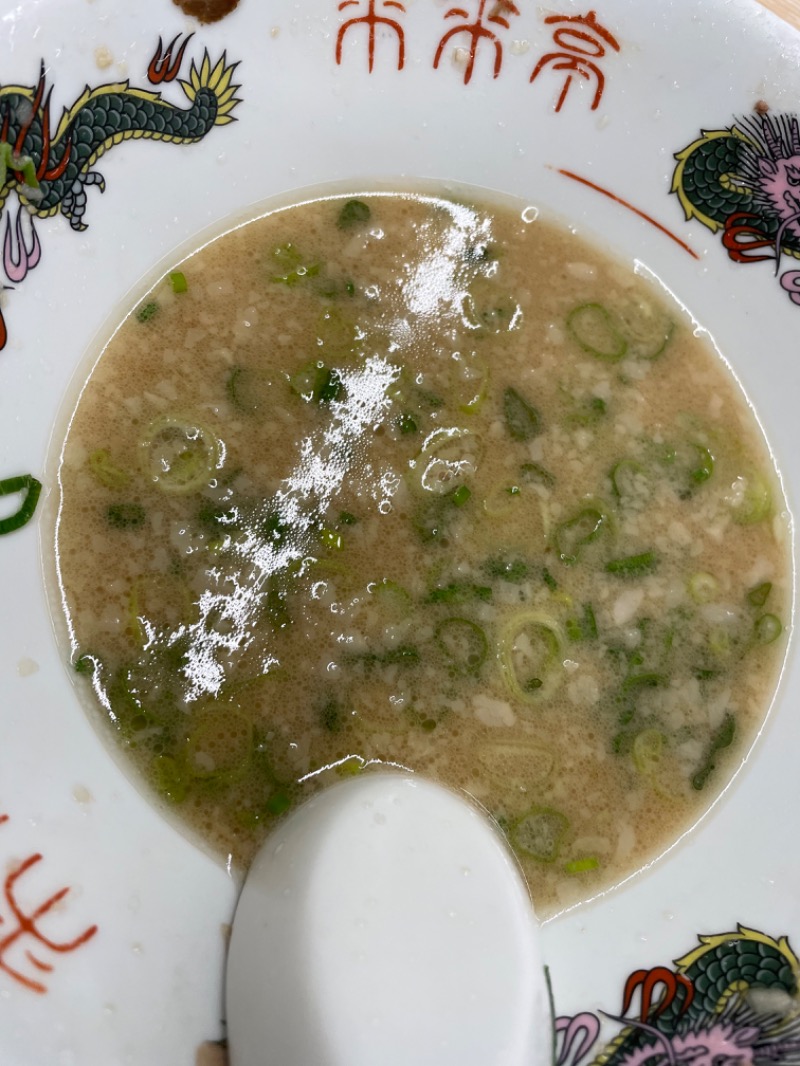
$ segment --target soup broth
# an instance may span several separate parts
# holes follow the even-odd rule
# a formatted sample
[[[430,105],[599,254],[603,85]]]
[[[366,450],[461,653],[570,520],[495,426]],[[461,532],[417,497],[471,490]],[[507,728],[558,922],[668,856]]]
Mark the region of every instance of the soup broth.
[[[608,887],[663,851],[709,805],[739,764],[765,713],[782,655],[790,586],[783,505],[760,430],[729,374],[681,311],[645,280],[534,211],[414,194],[374,194],[323,199],[268,214],[213,241],[163,278],[114,334],[82,391],[62,453],[56,553],[74,668],[89,700],[150,787],[221,854],[245,865],[275,821],[316,788],[384,762],[428,774],[477,798],[508,835],[542,915]]]

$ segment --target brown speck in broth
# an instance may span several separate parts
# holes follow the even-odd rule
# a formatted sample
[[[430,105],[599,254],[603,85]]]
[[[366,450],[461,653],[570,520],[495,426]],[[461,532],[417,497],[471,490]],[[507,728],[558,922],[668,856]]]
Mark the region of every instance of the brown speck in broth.
[[[769,105],[764,99],[758,100],[754,106],[756,113],[760,115],[764,115],[768,113],[770,109]]]
[[[239,0],[172,0],[187,16],[196,18],[202,23],[208,23],[217,22],[229,14],[238,6]]]

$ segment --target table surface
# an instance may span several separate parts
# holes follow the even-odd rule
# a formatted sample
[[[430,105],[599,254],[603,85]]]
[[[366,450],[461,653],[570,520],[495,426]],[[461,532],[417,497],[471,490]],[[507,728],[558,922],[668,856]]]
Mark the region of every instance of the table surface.
[[[794,26],[800,29],[800,0],[760,0],[765,6]]]

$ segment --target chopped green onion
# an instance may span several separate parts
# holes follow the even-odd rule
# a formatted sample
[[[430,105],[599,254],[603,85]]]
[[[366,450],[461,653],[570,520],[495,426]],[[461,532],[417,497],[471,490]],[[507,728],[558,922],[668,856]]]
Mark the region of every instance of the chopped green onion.
[[[561,561],[567,565],[572,565],[578,561],[582,548],[597,540],[607,525],[607,516],[593,505],[584,508],[575,515],[557,527],[555,534],[555,546]]]
[[[459,427],[442,427],[428,435],[420,452],[409,465],[409,485],[416,491],[434,495],[452,497],[453,490],[476,474],[480,449],[476,438],[469,430]]]
[[[319,359],[306,364],[290,377],[290,383],[292,390],[307,402],[318,399],[318,391],[326,379],[326,371],[325,364]]]
[[[184,273],[179,271],[169,273],[169,277],[174,295],[175,294],[185,294],[188,290],[188,284]]]
[[[463,253],[463,257],[466,263],[475,264],[489,262],[493,261],[497,259],[497,254],[492,245],[485,243],[479,243],[479,244],[468,246]]]
[[[613,493],[618,502],[623,503],[627,502],[641,494],[640,486],[646,485],[646,476],[644,468],[637,462],[631,459],[622,459],[615,464],[609,474]]]
[[[341,511],[339,518],[339,524],[351,526],[357,524],[358,520],[355,515],[346,511]]]
[[[732,714],[727,713],[721,725],[712,737],[706,757],[704,762],[691,779],[692,787],[697,791],[702,790],[707,782],[708,778],[715,768],[715,756],[717,752],[731,745],[734,739],[736,730],[736,720]]]
[[[701,604],[709,603],[715,599],[719,592],[719,583],[715,577],[709,573],[705,572],[699,572],[690,576],[687,583],[687,588],[690,595],[694,602]]]
[[[605,569],[608,573],[624,577],[636,576],[652,572],[658,564],[658,559],[653,550],[638,554],[614,560],[606,564]]]
[[[553,622],[539,611],[524,611],[508,620],[502,632],[499,643],[500,662],[503,679],[512,695],[526,703],[539,703],[540,695],[549,694],[562,680],[561,661],[561,642]]]
[[[371,211],[368,205],[362,201],[355,199],[347,201],[342,207],[338,215],[337,222],[337,226],[341,229],[347,229],[362,226],[369,222],[371,217]]]
[[[743,525],[755,524],[768,518],[772,511],[772,495],[769,482],[758,472],[753,472],[746,475],[741,475],[736,481],[743,483],[742,489],[730,503],[734,521]]]
[[[402,435],[408,435],[418,432],[418,427],[417,423],[411,414],[403,413],[397,418],[396,423],[397,427]]]
[[[666,684],[668,678],[663,674],[652,672],[644,672],[646,673],[630,674],[623,680],[623,690],[629,691],[644,688],[650,688],[659,687]]]
[[[778,639],[782,632],[782,625],[779,619],[773,614],[764,614],[755,621],[753,635],[754,643],[758,645],[768,645]]]
[[[412,645],[401,645],[396,648],[390,649],[384,653],[380,660],[381,664],[388,665],[396,664],[403,665],[417,665],[421,660],[421,656],[417,648]]]
[[[319,404],[330,403],[340,398],[344,390],[344,384],[338,371],[327,367],[321,360],[315,360],[305,365],[290,378],[291,388],[307,402],[313,401]]]
[[[350,777],[358,775],[364,769],[365,761],[358,755],[348,756],[345,760],[335,765],[336,774],[341,777]]]
[[[341,378],[336,370],[327,368],[324,379],[318,388],[316,398],[319,403],[329,403],[339,399],[344,387]]]
[[[545,567],[542,571],[542,578],[544,583],[551,591],[555,591],[558,587],[558,583],[549,570]]]
[[[130,482],[130,475],[114,464],[108,451],[104,449],[98,449],[89,455],[88,463],[91,473],[101,484],[110,489],[120,491]]]
[[[265,805],[265,812],[276,817],[285,813],[292,805],[292,800],[286,791],[279,790],[275,792],[270,796]]]
[[[324,275],[314,277],[313,282],[313,288],[317,295],[326,300],[335,300],[344,295],[351,296],[355,293],[355,288],[352,282],[342,280],[338,278]]]
[[[417,398],[420,406],[425,406],[434,409],[441,407],[444,403],[444,399],[436,394],[418,385],[415,385],[413,391]]]
[[[410,594],[400,584],[384,577],[382,581],[368,584],[367,588],[370,594],[375,597],[375,601],[379,608],[384,621],[398,622],[408,617],[413,609],[413,604]]]
[[[476,413],[482,406],[487,395],[489,382],[489,367],[485,360],[475,351],[466,350],[452,353],[451,374],[452,379],[450,391],[453,400],[457,405],[459,411],[468,414]]]
[[[136,314],[137,320],[141,323],[145,323],[154,317],[159,310],[159,306],[154,300],[146,304],[139,309]]]
[[[693,447],[697,453],[698,457],[698,463],[690,472],[690,478],[696,484],[701,484],[708,480],[712,477],[714,470],[714,459],[709,449],[704,446],[695,443]]]
[[[434,636],[446,664],[451,671],[461,674],[476,674],[484,663],[488,654],[488,640],[482,628],[468,619],[454,617],[443,620],[436,628]]]
[[[161,754],[154,757],[150,765],[150,770],[154,785],[159,794],[172,803],[177,804],[181,803],[185,800],[188,790],[188,785],[185,779],[185,771],[173,756]]]
[[[660,766],[666,739],[665,735],[656,729],[646,729],[636,735],[633,742],[632,757],[637,770],[645,776],[649,776],[656,772]]]
[[[747,594],[747,600],[749,604],[755,607],[763,607],[768,599],[772,589],[772,582],[763,582],[750,590]]]
[[[484,571],[491,577],[498,578],[509,583],[518,584],[525,580],[529,573],[529,566],[521,559],[502,556],[496,556],[487,560],[483,567]]]
[[[141,505],[134,503],[123,503],[109,506],[106,512],[107,521],[112,528],[123,530],[136,530],[142,528],[145,522],[146,516],[145,510]]]
[[[485,602],[492,601],[492,589],[488,586],[483,586],[465,582],[454,582],[444,586],[437,587],[431,590],[427,598],[427,602],[432,603],[454,604],[466,602],[475,599]]]
[[[720,670],[704,667],[699,667],[694,670],[694,675],[697,680],[702,681],[711,680],[720,676]]]
[[[552,863],[557,859],[565,836],[569,828],[569,823],[566,817],[559,812],[548,808],[536,807],[514,822],[511,827],[511,838],[516,847],[539,862]]]
[[[101,666],[100,660],[92,654],[85,653],[76,658],[73,664],[73,668],[76,673],[83,675],[95,673]]]
[[[710,650],[716,655],[721,658],[726,658],[731,654],[732,648],[732,643],[730,631],[722,626],[713,626],[709,632],[708,637],[708,642]]]
[[[632,749],[633,735],[629,732],[623,731],[618,733],[612,738],[611,747],[614,754],[621,755],[627,754]]]
[[[583,638],[583,631],[579,620],[572,618],[566,620],[565,627],[566,635],[571,642],[580,642]]]
[[[503,396],[503,409],[506,428],[512,439],[519,441],[527,441],[533,439],[541,430],[541,418],[537,410],[530,405],[513,387],[507,387]]]
[[[630,355],[636,358],[652,361],[661,355],[669,343],[674,333],[675,324],[668,316],[649,303],[639,302],[621,310],[619,314],[621,329],[628,341]]]
[[[272,258],[278,269],[284,272],[272,276],[271,280],[275,283],[283,284],[289,287],[294,287],[304,280],[317,276],[321,269],[320,264],[306,264],[302,255],[293,244],[289,242],[272,250]]]
[[[606,402],[600,396],[593,396],[583,401],[580,406],[566,417],[567,425],[586,427],[594,425],[606,414],[607,408]]]
[[[565,629],[567,636],[572,642],[576,643],[597,638],[598,634],[596,620],[593,609],[590,605],[586,604],[583,609],[583,616],[581,619],[575,618],[569,618],[565,624]]]
[[[472,494],[470,489],[465,485],[459,485],[452,493],[450,498],[455,506],[460,507],[464,506],[468,501]]]
[[[574,308],[568,316],[566,322],[568,331],[582,349],[599,358],[613,362],[619,361],[627,353],[628,343],[620,332],[611,315],[605,307],[597,303],[587,303]]]
[[[537,463],[525,463],[520,468],[520,472],[525,480],[532,484],[539,484],[550,489],[555,483],[556,479],[551,473]]]
[[[186,420],[173,416],[162,416],[151,424],[140,444],[143,471],[148,481],[165,493],[172,495],[188,494],[199,490],[208,484],[214,473],[222,464],[224,449],[222,443],[210,429],[196,421]]]
[[[258,372],[247,367],[234,366],[229,372],[226,381],[226,392],[232,404],[237,410],[247,414],[253,414],[265,406],[269,387],[267,381]]]
[[[570,875],[575,875],[597,869],[599,865],[599,860],[594,856],[584,858],[567,862],[564,866],[565,872]]]
[[[25,493],[19,509],[16,513],[0,520],[0,535],[11,533],[25,526],[33,517],[40,495],[42,487],[41,482],[29,474],[0,480],[0,497],[17,493]]]
[[[327,529],[320,530],[320,538],[324,546],[329,550],[337,551],[342,549],[343,545],[343,539],[341,533],[335,530]]]

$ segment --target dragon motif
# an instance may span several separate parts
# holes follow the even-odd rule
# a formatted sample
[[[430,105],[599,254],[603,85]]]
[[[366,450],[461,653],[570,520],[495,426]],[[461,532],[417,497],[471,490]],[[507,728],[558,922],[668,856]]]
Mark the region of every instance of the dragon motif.
[[[671,190],[679,198],[687,221],[698,220],[714,233],[721,231],[723,244],[731,260],[739,264],[772,260],[779,274],[783,254],[800,259],[800,132],[797,116],[760,114],[742,118],[726,129],[701,131],[701,136],[675,155],[676,163]],[[790,270],[781,275],[781,285],[795,303],[800,303],[800,270]]]
[[[206,50],[199,64],[192,62],[188,79],[179,82],[189,106],[183,109],[165,100],[159,92],[132,87],[127,81],[86,88],[70,109],[65,108],[54,133],[51,126],[50,103],[52,88],[46,85],[44,63],[35,87],[11,85],[0,87],[0,219],[12,192],[19,204],[14,224],[7,212],[2,262],[9,281],[19,283],[40,260],[41,249],[33,221],[61,213],[76,232],[86,229],[87,190],[93,186],[105,191],[104,177],[93,168],[100,157],[116,144],[128,139],[148,138],[187,145],[202,140],[213,128],[235,121],[232,113],[240,101],[236,94],[240,86],[231,82],[237,63],[228,64],[224,53],[215,65]],[[161,40],[147,72],[151,83],[170,82],[176,77],[188,39],[173,58],[174,40],[163,52]],[[0,350],[6,344],[7,332],[0,312]]]
[[[739,926],[735,932],[699,937],[699,945],[673,963],[674,969],[663,967],[633,972],[625,985],[621,1016],[604,1015],[623,1027],[609,1043],[596,1043],[600,1030],[600,1018],[590,1012],[556,1020],[557,1066],[576,1066],[591,1056],[588,1066],[793,1066],[800,1065],[800,963],[785,937],[776,940],[760,932]],[[638,1018],[625,1017],[638,995],[640,1007]]]

